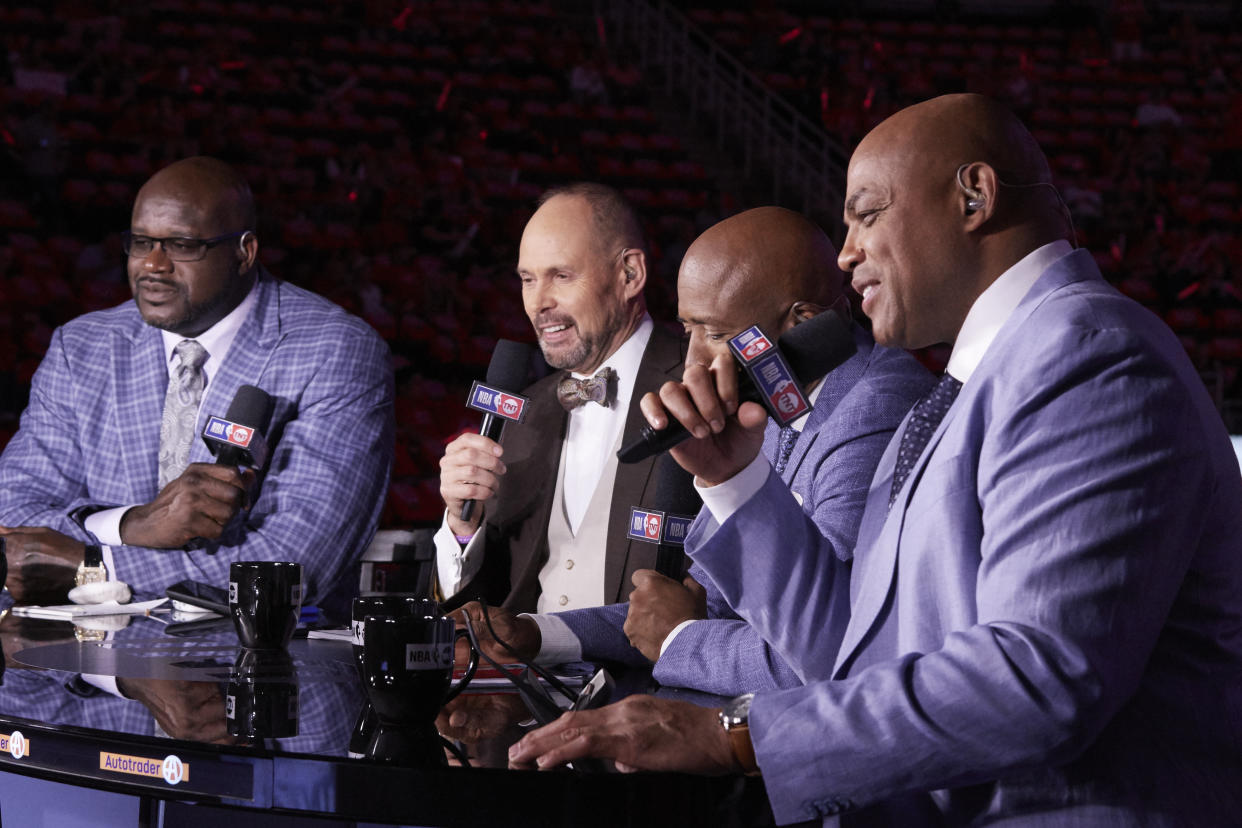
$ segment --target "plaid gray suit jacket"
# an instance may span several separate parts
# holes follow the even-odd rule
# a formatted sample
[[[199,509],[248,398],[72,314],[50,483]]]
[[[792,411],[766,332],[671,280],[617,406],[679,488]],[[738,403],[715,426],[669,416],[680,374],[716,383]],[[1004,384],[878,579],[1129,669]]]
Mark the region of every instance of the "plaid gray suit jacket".
[[[325,299],[260,272],[257,301],[204,394],[197,429],[213,414],[224,415],[240,384],[254,384],[272,395],[276,403],[267,434],[271,455],[250,510],[238,515],[219,539],[194,550],[114,547],[115,576],[141,593],[162,594],[167,586],[185,577],[225,586],[231,560],[295,560],[304,564],[305,601],[338,610],[357,587],[355,564],[375,530],[386,492],[393,454],[393,381],[386,345],[370,327]],[[0,457],[0,525],[46,526],[86,542],[93,540],[71,516],[78,510],[148,503],[157,495],[159,428],[168,375],[159,330],[144,324],[133,302],[84,315],[59,328],[33,380],[30,399],[17,432]],[[213,460],[202,440],[194,441],[190,462]]]

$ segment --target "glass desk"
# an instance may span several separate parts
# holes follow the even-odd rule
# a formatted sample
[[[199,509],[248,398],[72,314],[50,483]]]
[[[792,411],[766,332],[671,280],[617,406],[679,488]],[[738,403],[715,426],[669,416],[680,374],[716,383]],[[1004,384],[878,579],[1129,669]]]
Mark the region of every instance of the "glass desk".
[[[478,689],[462,695],[460,709],[479,711],[482,725],[465,747],[471,766],[405,767],[364,758],[350,756],[350,740],[366,701],[348,642],[294,639],[284,660],[245,664],[230,625],[183,637],[169,635],[157,620],[141,617],[99,641],[79,641],[70,623],[9,617],[0,624],[7,665],[0,688],[0,777],[29,777],[72,786],[71,792],[106,791],[138,798],[138,824],[199,824],[221,824],[220,807],[232,810],[231,826],[299,824],[393,824],[428,826],[536,826],[769,825],[773,822],[760,779],[740,777],[697,777],[679,774],[512,770],[506,767],[506,749],[526,731],[518,722],[527,718],[516,697]],[[247,687],[267,686],[260,724],[276,735],[228,736],[228,710],[241,719]],[[99,691],[81,680],[82,673],[119,677],[160,710],[171,737],[144,704]],[[13,811],[0,786],[0,818]]]

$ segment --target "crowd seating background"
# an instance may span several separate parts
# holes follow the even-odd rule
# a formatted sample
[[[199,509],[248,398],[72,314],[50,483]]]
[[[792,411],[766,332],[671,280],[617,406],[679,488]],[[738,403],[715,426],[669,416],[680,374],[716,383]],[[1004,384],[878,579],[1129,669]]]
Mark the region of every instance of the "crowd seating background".
[[[213,154],[240,166],[259,201],[261,260],[276,274],[327,296],[368,320],[391,345],[398,384],[398,456],[384,525],[399,526],[438,519],[438,459],[448,439],[475,422],[462,406],[470,379],[482,376],[496,338],[531,339],[513,271],[521,229],[542,189],[574,179],[599,179],[624,189],[644,215],[655,265],[650,298],[657,316],[673,318],[676,267],[689,240],[718,219],[759,202],[722,157],[698,153],[700,129],[658,95],[587,5],[563,0],[267,3],[179,0],[148,3],[18,0],[0,11],[0,251],[0,399],[0,445],[15,431],[32,375],[55,327],[80,313],[129,298],[119,240],[137,187],[158,167],[188,154]],[[910,5],[899,12],[858,3],[824,12],[790,3],[679,5],[702,28],[848,147],[882,116],[934,93],[967,89],[994,94],[1018,109],[1048,151],[1082,243],[1092,249],[1109,279],[1163,316],[1178,332],[1234,431],[1242,430],[1242,295],[1237,276],[1242,123],[1242,34],[1227,15],[1205,22],[1124,0],[1096,15],[1037,10],[1012,20]]]

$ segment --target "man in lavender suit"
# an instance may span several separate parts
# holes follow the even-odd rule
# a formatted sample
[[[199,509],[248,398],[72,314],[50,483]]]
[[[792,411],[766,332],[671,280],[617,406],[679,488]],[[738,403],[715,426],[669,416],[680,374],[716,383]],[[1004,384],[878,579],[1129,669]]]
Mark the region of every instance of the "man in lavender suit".
[[[845,215],[850,228],[841,255],[881,343],[915,347],[943,341],[954,345],[946,377],[911,413],[883,457],[868,497],[850,582],[851,619],[840,647],[819,641],[834,571],[819,536],[758,455],[760,413],[746,406],[704,440],[682,446],[676,457],[697,475],[707,509],[690,535],[692,554],[735,608],[793,664],[831,665],[831,678],[798,688],[737,697],[720,711],[648,697],[561,719],[514,746],[511,761],[551,766],[586,754],[615,757],[625,768],[761,772],[778,822],[906,825],[1152,826],[1233,824],[1242,806],[1242,479],[1220,418],[1178,341],[1157,318],[1104,283],[1090,254],[1072,249],[1045,158],[1028,131],[1003,107],[977,95],[936,98],[894,114],[865,138],[850,162]],[[712,421],[734,393],[728,382],[688,369],[683,383],[661,392],[667,411],[693,428]],[[648,400],[647,414],[656,426],[668,415]]]

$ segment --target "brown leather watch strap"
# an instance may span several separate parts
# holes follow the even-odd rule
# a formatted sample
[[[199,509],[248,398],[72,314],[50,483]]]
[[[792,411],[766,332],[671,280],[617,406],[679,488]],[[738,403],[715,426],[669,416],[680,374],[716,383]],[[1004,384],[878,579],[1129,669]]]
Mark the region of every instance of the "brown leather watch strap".
[[[732,751],[735,758],[745,774],[750,775],[760,775],[761,771],[758,766],[749,732],[749,725],[743,724],[733,726],[726,729]]]

